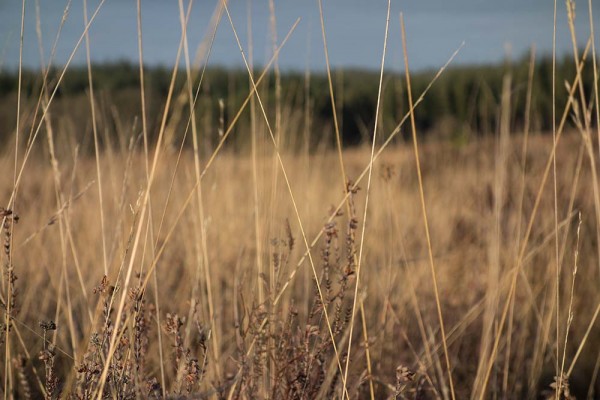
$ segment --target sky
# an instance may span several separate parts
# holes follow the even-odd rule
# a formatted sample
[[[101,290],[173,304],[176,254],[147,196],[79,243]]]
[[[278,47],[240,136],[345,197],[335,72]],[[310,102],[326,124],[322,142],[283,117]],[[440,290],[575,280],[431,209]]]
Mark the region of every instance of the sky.
[[[546,0],[392,0],[386,68],[401,71],[404,66],[400,25],[400,12],[405,18],[409,59],[411,70],[440,68],[463,42],[455,64],[480,64],[500,62],[508,57],[517,59],[526,55],[533,44],[539,54],[552,54],[554,2]],[[322,0],[325,28],[331,68],[355,68],[378,69],[381,63],[386,23],[387,0]],[[26,0],[23,48],[23,64],[30,68],[39,68],[41,64],[40,48],[46,65],[56,42],[53,65],[65,65],[73,52],[73,64],[84,64],[86,57],[85,40],[77,47],[84,30],[84,0]],[[325,70],[325,59],[318,0],[274,0],[277,43],[285,37],[298,18],[299,23],[280,53],[278,63],[283,70]],[[98,10],[89,30],[90,56],[93,62],[138,61],[137,0],[87,0],[88,17]],[[172,66],[176,61],[182,33],[179,0],[141,0],[142,31],[144,64]],[[265,65],[273,53],[273,32],[268,0],[229,0],[230,14],[246,55],[252,54],[255,65]],[[18,68],[22,0],[0,0],[0,70]],[[188,46],[192,57],[213,33],[215,27],[209,23],[220,0],[196,0],[192,2],[187,31]],[[243,67],[243,60],[230,23],[225,13],[219,22],[208,64],[216,66]],[[573,51],[564,1],[558,3],[557,28],[557,52],[561,55]],[[583,47],[590,36],[589,1],[579,0],[576,5],[575,24],[578,46]],[[592,7],[593,21],[600,32],[600,2],[594,0]],[[190,0],[182,0],[183,8],[187,10]],[[36,26],[42,34],[40,46]],[[596,43],[600,41],[595,31]]]

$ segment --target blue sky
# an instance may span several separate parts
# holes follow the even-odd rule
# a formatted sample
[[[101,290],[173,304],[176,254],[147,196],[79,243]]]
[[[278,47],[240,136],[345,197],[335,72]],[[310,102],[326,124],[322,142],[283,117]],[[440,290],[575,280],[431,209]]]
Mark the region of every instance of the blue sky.
[[[399,15],[403,11],[407,27],[409,54],[412,69],[435,68],[443,64],[461,43],[466,42],[457,59],[458,64],[500,62],[509,51],[513,58],[522,57],[534,43],[540,53],[549,54],[552,48],[553,2],[546,0],[413,0],[409,1],[392,1],[388,55],[386,61],[387,68],[399,70],[403,67]],[[334,68],[345,67],[378,68],[382,52],[387,2],[380,0],[323,0],[327,38],[331,63]],[[283,69],[304,70],[307,66],[314,70],[324,70],[325,64],[317,0],[274,0],[278,39],[282,39],[298,17],[301,21],[281,53],[279,61]],[[90,30],[91,58],[98,62],[125,60],[137,61],[136,0],[106,0]],[[152,65],[174,65],[181,33],[178,0],[142,0],[142,16],[145,63]],[[229,0],[231,14],[246,51],[249,43],[253,43],[255,63],[260,64],[267,62],[272,51],[269,7],[268,0]],[[25,65],[34,68],[40,66],[40,53],[36,30],[36,3],[38,3],[44,55],[48,59],[68,0],[27,0],[26,7],[23,56]],[[0,68],[14,68],[18,65],[21,0],[0,0]],[[54,64],[65,64],[83,31],[83,0],[73,0],[58,42]],[[227,18],[223,17],[219,26],[209,64],[239,67],[244,65]],[[210,31],[209,21],[219,0],[196,0],[193,4],[187,33],[192,54]],[[590,34],[588,1],[578,1],[576,9],[576,28],[579,45],[583,46]],[[560,0],[559,6],[557,47],[560,54],[572,51],[564,1]],[[600,3],[594,0],[593,11],[596,31],[600,31]],[[83,44],[74,58],[75,65],[86,61]],[[100,0],[88,0],[89,15],[98,5]],[[248,34],[249,15],[252,20],[252,36]]]

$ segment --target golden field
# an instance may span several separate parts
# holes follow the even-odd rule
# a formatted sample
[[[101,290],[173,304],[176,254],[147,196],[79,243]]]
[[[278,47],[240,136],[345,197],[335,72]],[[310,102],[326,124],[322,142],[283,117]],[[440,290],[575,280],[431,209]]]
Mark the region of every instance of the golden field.
[[[254,160],[251,154],[220,153],[197,185],[194,152],[185,150],[181,155],[166,148],[159,156],[149,198],[143,197],[147,179],[143,149],[105,151],[97,160],[65,151],[53,168],[49,154],[41,151],[25,167],[17,193],[18,224],[7,223],[6,238],[14,280],[14,322],[7,344],[12,393],[39,393],[48,384],[39,352],[52,346],[57,392],[92,396],[110,350],[111,329],[117,327],[116,359],[109,363],[106,396],[150,396],[149,382],[154,382],[156,393],[239,398],[271,396],[275,398],[341,396],[346,357],[358,266],[361,262],[347,384],[349,397],[368,398],[372,382],[375,397],[437,398],[450,396],[412,145],[405,143],[384,150],[373,166],[363,248],[360,253],[368,174],[357,184],[361,189],[351,196],[354,224],[349,223],[337,152],[327,150],[313,153],[282,151],[280,164],[264,142]],[[485,389],[485,397],[537,397],[554,379],[556,362],[568,376],[572,390],[595,397],[598,387],[598,233],[591,166],[582,134],[568,131],[559,143],[556,160],[558,237],[555,230],[553,175],[542,181],[552,150],[552,137],[532,134],[525,145],[522,134],[506,140],[482,139],[462,147],[433,142],[422,144],[420,155],[433,258],[454,386],[458,399]],[[347,178],[355,182],[369,166],[370,148],[343,151]],[[39,321],[55,321],[57,330],[43,331]],[[328,313],[326,320],[315,281],[315,271]],[[10,172],[14,159],[8,152],[1,163]],[[3,180],[2,193],[11,193],[11,178]],[[396,371],[401,366],[411,373],[405,382]],[[306,246],[323,233],[311,248],[311,259],[305,256]],[[341,205],[339,215],[328,224],[333,208]],[[330,343],[333,333],[341,366]],[[9,276],[5,257],[4,290]],[[101,287],[106,265],[107,285]],[[289,191],[283,176],[284,169],[290,184]],[[556,244],[560,265],[557,277]],[[182,326],[172,321],[176,313]],[[367,338],[370,364],[366,360]]]

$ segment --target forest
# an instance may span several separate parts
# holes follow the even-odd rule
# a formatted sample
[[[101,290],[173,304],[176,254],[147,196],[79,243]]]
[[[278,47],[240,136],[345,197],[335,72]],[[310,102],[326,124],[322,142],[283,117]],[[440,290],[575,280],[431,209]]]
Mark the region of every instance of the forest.
[[[519,60],[498,65],[472,65],[451,67],[436,80],[415,113],[417,128],[421,135],[428,138],[448,140],[459,145],[479,136],[494,134],[498,129],[500,102],[504,79],[510,76],[511,106],[511,129],[522,130],[525,120],[530,57],[523,57]],[[286,130],[287,139],[292,145],[307,139],[312,147],[335,145],[332,114],[327,74],[322,72],[283,71],[280,76],[269,71],[258,87],[268,108],[282,107],[290,124]],[[220,132],[248,96],[251,86],[245,70],[210,67],[193,71],[193,91],[202,82],[195,106],[195,118],[212,144],[218,141]],[[332,82],[343,145],[352,146],[367,142],[372,135],[377,100],[378,72],[348,69],[332,71]],[[126,62],[94,65],[92,83],[96,91],[103,126],[118,135],[131,133],[141,109],[139,90],[139,66]],[[68,117],[71,126],[84,149],[91,150],[91,142],[85,138],[91,130],[91,124],[85,116],[89,109],[89,100],[82,101],[89,93],[88,73],[86,66],[76,66],[67,70],[55,95],[53,119]],[[552,127],[552,57],[540,57],[531,80],[532,95],[530,109],[532,132],[549,132]],[[403,73],[388,71],[384,76],[380,125],[383,138],[395,128],[408,111]],[[150,116],[148,134],[153,138],[159,130],[161,112],[171,83],[172,69],[164,67],[147,67],[145,71],[146,108]],[[14,127],[18,79],[15,71],[0,72],[0,137],[12,134],[8,127]],[[566,57],[556,62],[556,108],[563,109],[568,95],[565,82],[572,80],[577,72],[572,58]],[[39,71],[24,70],[22,80],[25,103],[35,107],[45,77]],[[412,76],[413,94],[418,97],[433,79],[437,71],[416,71]],[[593,69],[587,68],[582,71],[584,92],[593,93]],[[174,80],[175,93],[185,93],[184,83],[188,81],[184,70],[178,70]],[[46,77],[51,91],[63,70],[51,68]],[[234,148],[245,149],[248,135],[235,134]],[[103,144],[124,142],[113,134],[102,139]],[[249,113],[245,112],[237,126],[248,126]],[[263,71],[257,67],[254,72],[257,78]]]

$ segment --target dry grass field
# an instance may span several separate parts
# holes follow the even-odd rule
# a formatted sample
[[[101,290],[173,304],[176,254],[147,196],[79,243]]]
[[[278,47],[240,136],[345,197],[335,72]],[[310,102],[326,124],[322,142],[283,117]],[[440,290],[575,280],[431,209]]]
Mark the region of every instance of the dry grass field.
[[[585,93],[576,74],[568,87],[572,94],[566,110],[557,110],[557,131],[541,133],[510,127],[510,77],[507,73],[505,93],[498,103],[498,134],[458,145],[445,140],[420,140],[408,117],[395,132],[380,132],[374,142],[347,149],[309,146],[285,133],[310,116],[303,110],[287,110],[276,96],[263,113],[263,98],[251,89],[244,111],[252,114],[251,124],[240,129],[251,138],[246,149],[229,149],[229,133],[236,120],[221,121],[221,145],[206,142],[189,109],[198,80],[165,100],[165,123],[150,144],[144,127],[145,109],[132,127],[117,126],[110,118],[110,105],[90,101],[89,140],[97,143],[91,155],[79,149],[71,123],[82,116],[52,110],[53,90],[18,100],[18,125],[0,153],[2,238],[0,393],[4,399],[48,398],[295,399],[437,399],[598,398],[600,394],[600,193],[598,171],[597,93]],[[107,145],[113,129],[121,139],[121,145]],[[400,132],[405,139],[382,143]]]
[[[55,176],[49,160],[39,157],[27,169],[18,194],[18,224],[7,219],[5,235],[11,258],[5,261],[5,280],[14,273],[14,323],[8,339],[12,393],[39,395],[49,384],[39,352],[50,351],[57,389],[87,398],[97,388],[113,329],[118,329],[118,346],[108,369],[107,396],[146,397],[152,381],[158,393],[207,395],[216,390],[223,396],[290,398],[341,395],[343,383],[316,285],[301,230],[310,243],[320,235],[311,252],[343,368],[358,266],[351,258],[359,252],[365,197],[364,183],[352,197],[351,218],[345,208],[329,223],[330,212],[345,197],[334,151],[305,156],[290,153],[283,156],[302,229],[281,176],[276,177],[272,156],[257,158],[255,184],[251,156],[225,153],[216,160],[196,192],[193,154],[163,155],[150,198],[149,221],[140,221],[145,174],[144,159],[140,152],[107,154],[99,158],[104,201],[99,201],[95,159],[69,158],[59,161]],[[532,136],[522,165],[522,137],[512,138],[502,152],[494,139],[480,141],[459,149],[431,142],[422,147],[422,168],[433,254],[456,395],[464,399],[486,380],[484,367],[492,364],[486,397],[535,397],[553,381],[557,354],[572,387],[592,398],[598,393],[598,283],[597,224],[590,166],[580,135],[571,131],[560,144],[557,159],[560,276],[556,276],[553,190],[551,183],[539,186],[553,142],[549,136]],[[372,381],[376,399],[397,395],[421,398],[449,397],[440,334],[412,150],[403,144],[383,153],[374,168],[358,292],[361,309],[356,316],[347,385],[350,397],[367,398]],[[357,179],[369,161],[368,148],[344,152],[349,179]],[[397,375],[400,365],[412,373],[410,382]],[[55,321],[57,330],[44,331],[40,321]],[[115,317],[123,298],[125,302],[118,326]],[[509,308],[503,328],[498,332],[506,303]],[[5,179],[2,193],[11,193],[11,181]],[[10,170],[10,156],[3,157],[3,169]],[[371,373],[366,362],[367,334]],[[103,285],[105,253],[108,275]],[[541,200],[535,212],[535,200],[541,189]],[[525,243],[528,224],[533,227]],[[515,278],[514,295],[508,297]]]

